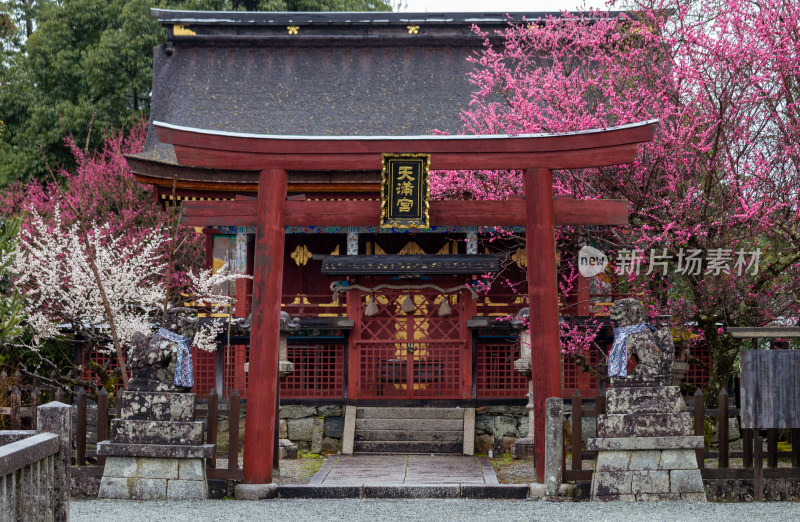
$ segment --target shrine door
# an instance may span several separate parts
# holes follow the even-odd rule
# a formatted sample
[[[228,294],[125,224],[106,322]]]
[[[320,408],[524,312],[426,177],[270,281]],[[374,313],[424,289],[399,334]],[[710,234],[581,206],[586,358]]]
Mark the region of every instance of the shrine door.
[[[465,302],[471,298],[464,293],[452,294],[446,297],[434,290],[382,291],[372,294],[358,293],[358,318],[353,349],[357,365],[350,368],[357,370],[356,390],[358,398],[375,399],[442,399],[467,398],[471,396],[471,352],[465,322]],[[443,317],[438,314],[443,299],[448,299],[450,314]],[[373,298],[378,312],[367,315],[369,302]],[[403,311],[406,300],[411,300],[404,308],[410,310],[413,302],[413,311]]]

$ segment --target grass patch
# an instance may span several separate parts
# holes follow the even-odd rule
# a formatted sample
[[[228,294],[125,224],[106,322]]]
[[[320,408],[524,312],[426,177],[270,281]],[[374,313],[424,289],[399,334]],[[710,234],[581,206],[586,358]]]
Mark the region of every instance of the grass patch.
[[[514,459],[508,452],[501,456],[490,459],[491,463],[500,484],[521,484],[533,482],[534,470],[532,461],[525,459]]]

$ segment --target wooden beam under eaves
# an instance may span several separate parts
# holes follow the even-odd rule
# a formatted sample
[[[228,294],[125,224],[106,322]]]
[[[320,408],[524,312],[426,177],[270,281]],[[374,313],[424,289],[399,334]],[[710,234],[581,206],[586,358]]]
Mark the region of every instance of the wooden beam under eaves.
[[[436,226],[512,226],[525,224],[524,200],[519,198],[507,200],[435,201],[430,202],[430,224]],[[379,224],[380,202],[360,200],[342,201],[304,201],[290,200],[286,202],[285,222],[286,226],[312,226],[325,225],[348,226],[375,226]],[[553,202],[555,224],[560,226],[577,225],[628,225],[628,200],[583,200],[567,198],[556,198]],[[182,223],[189,226],[256,226],[256,200],[238,200],[234,201],[198,201],[184,202],[182,208]]]

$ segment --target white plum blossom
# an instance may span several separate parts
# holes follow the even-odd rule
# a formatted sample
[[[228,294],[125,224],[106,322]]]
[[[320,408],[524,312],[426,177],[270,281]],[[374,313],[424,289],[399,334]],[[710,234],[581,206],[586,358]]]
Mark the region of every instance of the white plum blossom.
[[[147,232],[133,245],[124,245],[121,238],[110,235],[107,225],[97,226],[90,224],[89,245],[83,245],[78,224],[64,225],[57,207],[50,227],[35,211],[31,214],[30,227],[20,232],[20,243],[13,255],[12,273],[16,278],[16,285],[25,292],[24,308],[37,345],[43,340],[61,337],[60,325],[69,324],[76,332],[96,337],[108,335],[108,321],[100,290],[87,257],[86,249],[90,248],[94,254],[96,266],[108,299],[120,342],[127,345],[136,331],[149,332],[153,315],[163,306],[165,290],[160,280],[164,271],[163,246],[170,239],[165,230],[154,229]],[[113,344],[107,343],[107,349],[113,349]]]
[[[98,352],[114,352],[114,346],[109,337],[110,331],[109,322],[97,279],[92,270],[88,255],[91,251],[108,302],[120,345],[129,346],[136,331],[152,336],[162,313],[167,293],[163,276],[166,272],[165,246],[171,240],[168,230],[159,228],[141,231],[136,240],[127,242],[110,231],[107,225],[87,224],[88,245],[83,242],[80,224],[65,225],[57,206],[48,221],[33,211],[16,247],[0,261],[10,260],[9,271],[18,287],[24,294],[23,308],[33,335],[33,349],[37,349],[44,341],[63,338],[69,330],[92,342]],[[213,320],[198,326],[192,344],[201,350],[212,352],[217,348],[217,340],[230,319],[226,313],[236,300],[225,292],[226,283],[251,276],[230,273],[226,264],[216,271],[202,269],[196,277],[190,270],[191,298],[197,305],[212,309]]]
[[[211,307],[213,313],[224,311],[225,307],[231,307],[235,299],[223,291],[227,283],[244,278],[252,278],[252,276],[231,273],[226,262],[215,272],[211,269],[201,270],[196,277],[190,269],[188,275],[191,282],[191,287],[193,294],[193,301],[198,305]],[[224,325],[221,317],[215,317],[213,321],[203,324],[198,328],[193,341],[193,345],[202,350],[210,352],[216,349],[216,339],[224,330]],[[226,314],[229,321],[230,316]]]

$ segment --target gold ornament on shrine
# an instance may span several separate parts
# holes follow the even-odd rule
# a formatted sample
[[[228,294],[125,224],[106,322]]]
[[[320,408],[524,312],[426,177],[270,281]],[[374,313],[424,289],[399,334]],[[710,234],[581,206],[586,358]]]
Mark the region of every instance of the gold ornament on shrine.
[[[423,229],[429,228],[429,205],[430,195],[429,176],[430,154],[382,154],[381,210],[380,224],[381,228],[390,228]]]

